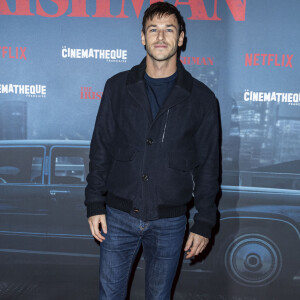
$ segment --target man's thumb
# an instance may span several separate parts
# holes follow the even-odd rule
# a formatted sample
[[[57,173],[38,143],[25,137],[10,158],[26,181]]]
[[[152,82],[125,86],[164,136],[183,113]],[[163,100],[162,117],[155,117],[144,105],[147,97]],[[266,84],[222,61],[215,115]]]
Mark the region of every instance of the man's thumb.
[[[107,226],[105,216],[101,221],[101,227],[104,233],[107,234]]]

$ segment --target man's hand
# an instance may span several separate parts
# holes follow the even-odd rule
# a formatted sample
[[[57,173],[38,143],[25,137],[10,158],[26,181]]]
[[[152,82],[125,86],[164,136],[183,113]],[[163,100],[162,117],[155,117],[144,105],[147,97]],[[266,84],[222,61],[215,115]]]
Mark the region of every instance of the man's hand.
[[[99,228],[99,224],[101,224],[101,227],[104,233],[107,234],[107,229],[106,218],[105,214],[101,214],[103,215],[95,215],[88,218],[88,224],[89,222],[91,232],[95,239],[97,239],[100,243],[104,241],[105,239],[106,238],[102,235],[101,234]]]
[[[186,257],[186,259],[188,259],[202,252],[205,248],[209,241],[209,239],[205,237],[191,232],[189,235],[188,239],[185,246],[184,251],[188,253]]]

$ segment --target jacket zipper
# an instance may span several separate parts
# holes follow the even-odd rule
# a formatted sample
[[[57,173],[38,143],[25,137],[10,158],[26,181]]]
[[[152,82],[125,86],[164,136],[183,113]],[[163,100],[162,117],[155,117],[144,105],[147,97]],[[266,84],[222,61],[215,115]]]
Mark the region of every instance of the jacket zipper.
[[[191,174],[193,185],[193,187],[192,196],[195,197],[194,194],[195,183],[193,174],[193,170],[192,169]]]
[[[166,129],[168,118],[169,113],[169,109],[168,108],[167,115],[164,127],[162,138],[161,142],[163,143]]]

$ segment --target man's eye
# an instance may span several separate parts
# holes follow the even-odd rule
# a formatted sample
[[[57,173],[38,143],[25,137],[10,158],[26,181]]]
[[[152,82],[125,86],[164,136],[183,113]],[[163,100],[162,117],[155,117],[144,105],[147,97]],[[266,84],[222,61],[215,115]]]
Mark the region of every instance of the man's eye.
[[[156,29],[150,29],[150,32],[156,32]]]
[[[173,29],[167,29],[167,32],[173,32]]]

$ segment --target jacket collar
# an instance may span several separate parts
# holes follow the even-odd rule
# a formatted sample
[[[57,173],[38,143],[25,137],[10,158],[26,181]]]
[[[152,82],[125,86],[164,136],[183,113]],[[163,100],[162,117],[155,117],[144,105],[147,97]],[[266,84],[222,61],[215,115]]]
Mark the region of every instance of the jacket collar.
[[[192,77],[190,73],[186,71],[182,64],[180,60],[178,58],[177,63],[177,67],[178,75],[177,79],[176,84],[177,85],[185,90],[190,93],[192,89]],[[128,75],[126,84],[128,85],[136,83],[144,80],[144,75],[146,67],[146,56],[141,62],[140,64],[135,66],[130,70]]]
[[[145,87],[144,77],[146,66],[146,56],[140,64],[135,66],[129,71],[126,83],[129,92],[134,99],[142,106],[146,113],[150,122],[152,121],[152,117],[151,108],[147,95]],[[172,91],[168,97],[163,104],[161,108],[156,117],[156,118],[164,112],[173,106],[185,100],[190,95],[192,88],[193,84],[193,80],[191,74],[186,71],[179,59],[177,61],[177,68],[178,74],[175,85]]]

